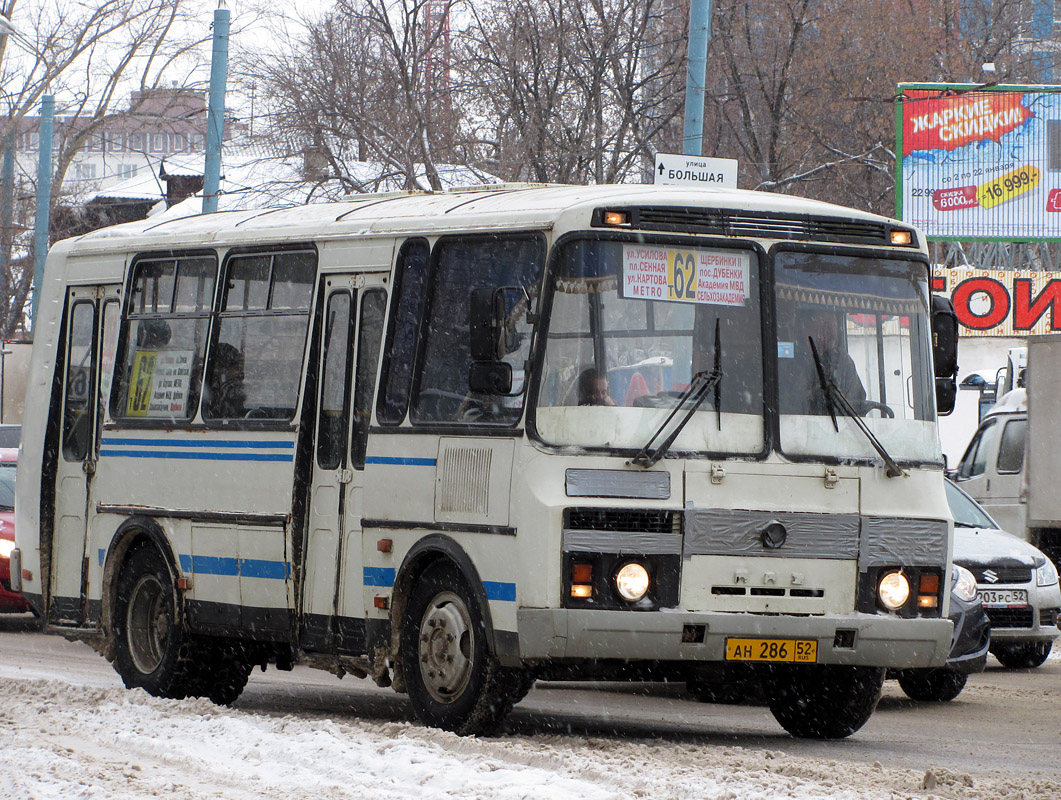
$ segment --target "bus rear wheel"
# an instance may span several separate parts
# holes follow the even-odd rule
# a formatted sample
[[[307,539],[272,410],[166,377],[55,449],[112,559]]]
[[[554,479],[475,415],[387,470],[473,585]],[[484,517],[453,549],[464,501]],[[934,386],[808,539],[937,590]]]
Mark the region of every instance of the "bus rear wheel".
[[[197,666],[193,644],[178,617],[176,597],[169,568],[160,553],[152,546],[141,546],[130,554],[120,573],[112,627],[116,637],[115,666],[127,688],[142,688],[153,696],[174,699],[182,699],[194,693]]]
[[[783,728],[793,735],[801,738],[832,739],[848,737],[861,728],[873,713],[881,694],[885,672],[882,668],[823,665],[773,665],[766,671],[762,684],[770,710]]]
[[[438,562],[425,570],[411,593],[401,635],[403,669],[407,690],[417,717],[425,724],[464,735],[489,734],[495,731],[512,708],[516,686],[512,673],[501,666],[488,650],[484,617],[477,599],[460,571],[449,562]]]

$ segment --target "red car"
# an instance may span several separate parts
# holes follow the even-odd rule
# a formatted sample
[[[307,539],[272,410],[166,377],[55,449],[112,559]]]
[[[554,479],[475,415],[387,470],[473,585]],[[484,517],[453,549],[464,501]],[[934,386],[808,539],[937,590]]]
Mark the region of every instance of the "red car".
[[[10,554],[14,547],[14,520],[15,476],[18,450],[14,448],[0,448],[0,612],[7,613],[26,612],[30,610],[30,606],[23,596],[10,590]]]

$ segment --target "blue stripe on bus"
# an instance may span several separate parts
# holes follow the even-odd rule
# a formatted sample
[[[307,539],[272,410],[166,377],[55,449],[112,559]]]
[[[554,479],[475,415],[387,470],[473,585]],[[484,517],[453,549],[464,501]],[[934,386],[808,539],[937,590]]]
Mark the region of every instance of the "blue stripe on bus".
[[[367,586],[375,586],[387,588],[393,587],[396,576],[396,570],[392,568],[363,567],[363,583]]]
[[[118,450],[100,449],[99,457],[119,457],[194,460],[221,461],[278,462],[294,462],[294,454],[238,453],[200,452],[192,452],[188,451],[180,452],[161,450],[148,451]]]
[[[438,459],[429,458],[394,457],[375,456],[366,457],[366,464],[394,465],[409,466],[435,466]]]
[[[290,576],[290,566],[287,562],[208,556],[195,556],[180,554],[179,559],[182,570],[195,574],[287,580]]]
[[[507,601],[514,602],[516,599],[516,583],[484,581],[483,586],[488,600]]]
[[[191,439],[177,439],[125,438],[103,437],[101,444],[105,446],[170,447],[227,448],[274,449],[294,449],[294,441],[221,440]]]

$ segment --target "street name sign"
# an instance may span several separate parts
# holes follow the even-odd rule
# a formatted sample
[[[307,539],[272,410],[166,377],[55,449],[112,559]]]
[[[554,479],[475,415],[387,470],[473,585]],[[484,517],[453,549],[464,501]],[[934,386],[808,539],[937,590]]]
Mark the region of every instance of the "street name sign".
[[[655,157],[654,184],[658,184],[726,188],[737,188],[737,159],[703,157],[686,155],[657,153]]]

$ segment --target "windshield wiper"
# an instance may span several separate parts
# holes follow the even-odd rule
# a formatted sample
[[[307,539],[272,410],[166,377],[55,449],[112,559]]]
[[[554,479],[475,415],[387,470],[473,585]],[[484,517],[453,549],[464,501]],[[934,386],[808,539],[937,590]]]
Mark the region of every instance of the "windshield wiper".
[[[647,468],[658,462],[666,452],[707,396],[710,390],[714,389],[714,399],[719,429],[721,431],[721,414],[720,410],[722,370],[721,365],[720,332],[720,320],[716,317],[716,322],[713,369],[702,371],[694,376],[688,389],[679,397],[675,407],[630,463]],[[688,407],[671,432],[658,446],[653,449],[653,444],[661,435],[687,402]]]
[[[900,477],[906,475],[886,450],[883,445],[871,431],[840,389],[833,380],[826,376],[824,366],[813,337],[808,337],[820,384],[825,396],[826,406],[835,429],[838,433],[837,410],[852,419],[867,438],[884,461],[886,466],[885,474],[889,477]]]

